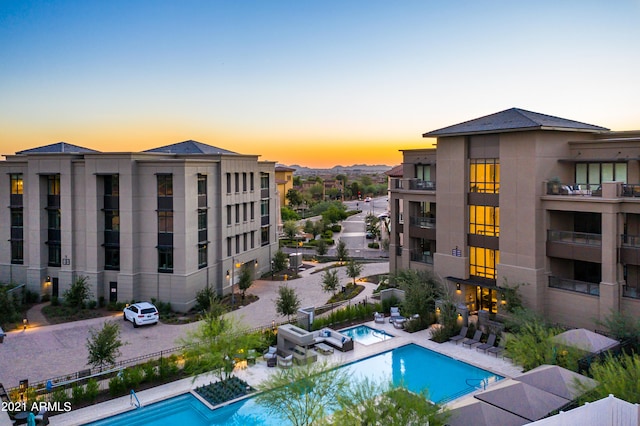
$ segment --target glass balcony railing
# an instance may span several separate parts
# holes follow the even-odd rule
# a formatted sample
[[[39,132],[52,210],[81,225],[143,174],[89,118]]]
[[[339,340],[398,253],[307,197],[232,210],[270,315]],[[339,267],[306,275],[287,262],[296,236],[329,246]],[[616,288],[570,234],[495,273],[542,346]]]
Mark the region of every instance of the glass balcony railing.
[[[595,283],[562,278],[554,276],[549,276],[549,287],[571,291],[585,294],[599,296],[599,283]]]
[[[622,184],[621,189],[620,195],[623,197],[640,197],[640,184]]]
[[[410,179],[394,178],[393,177],[391,187],[394,189],[414,190],[431,191],[436,191],[436,182],[432,181],[426,181],[419,179],[414,178]]]
[[[433,257],[431,253],[429,252],[424,252],[417,250],[412,250],[410,253],[410,257],[411,261],[413,261],[428,264],[433,264]]]
[[[621,237],[621,243],[623,247],[627,247],[640,248],[640,236],[630,235],[626,234],[622,234]]]
[[[557,195],[580,196],[588,196],[601,197],[602,193],[601,184],[583,184],[571,183],[551,182],[547,182],[547,195]]]
[[[420,227],[420,228],[431,229],[435,228],[436,224],[436,220],[435,218],[423,217],[419,217],[411,216],[410,219],[410,225]]]
[[[640,292],[637,288],[631,287],[625,285],[624,287],[623,285],[623,297],[633,298],[636,299],[640,299]]]
[[[578,244],[588,245],[601,246],[602,240],[601,234],[577,232],[566,231],[548,230],[547,233],[547,240],[550,241]]]

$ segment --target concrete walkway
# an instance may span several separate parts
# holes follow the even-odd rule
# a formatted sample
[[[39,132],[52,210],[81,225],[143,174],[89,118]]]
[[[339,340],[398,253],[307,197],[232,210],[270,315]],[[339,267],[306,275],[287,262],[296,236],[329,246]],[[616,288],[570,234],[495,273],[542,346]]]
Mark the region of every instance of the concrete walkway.
[[[28,323],[29,328],[38,327],[49,325],[49,323],[45,317],[42,312],[42,308],[50,304],[47,302],[45,303],[40,303],[33,306],[27,311],[26,316]]]
[[[62,375],[70,374],[86,368],[87,355],[86,342],[91,328],[100,328],[105,321],[112,320],[120,321],[121,329],[121,339],[125,344],[121,349],[121,355],[119,359],[124,360],[165,350],[181,345],[180,339],[184,337],[188,331],[197,327],[198,323],[179,325],[161,324],[135,328],[129,323],[122,320],[122,313],[116,313],[110,317],[104,317],[63,324],[29,327],[26,331],[20,330],[9,332],[0,346],[0,382],[7,388],[16,387],[21,379],[28,379],[31,383]],[[324,305],[331,295],[323,292],[321,285],[323,273],[312,273],[329,265],[327,264],[311,264],[313,267],[301,272],[301,278],[285,281],[256,280],[248,292],[258,296],[260,300],[229,314],[240,319],[242,323],[250,327],[270,326],[273,321],[280,322],[287,319],[276,314],[275,303],[279,287],[285,284],[295,289],[303,307]],[[388,262],[363,264],[362,277],[388,272]],[[365,284],[366,289],[355,301],[369,297],[376,284]],[[341,285],[350,281],[345,272],[345,268],[341,266],[339,274]],[[34,309],[34,316],[29,320],[39,324]]]

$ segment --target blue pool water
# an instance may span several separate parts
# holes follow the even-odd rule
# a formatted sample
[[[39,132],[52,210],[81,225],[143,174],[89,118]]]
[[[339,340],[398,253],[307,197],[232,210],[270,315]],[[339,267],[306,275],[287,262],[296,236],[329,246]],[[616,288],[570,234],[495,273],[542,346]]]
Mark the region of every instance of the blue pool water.
[[[340,333],[349,336],[353,340],[359,343],[364,345],[368,345],[376,343],[387,340],[393,338],[393,336],[386,333],[382,330],[377,330],[370,327],[363,325],[353,327],[341,330],[340,329]]]
[[[502,377],[481,369],[429,350],[414,344],[410,344],[340,367],[348,370],[351,377],[367,377],[376,381],[400,383],[416,393],[428,388],[430,400],[438,402],[461,396],[472,391],[481,380],[491,383],[502,379]],[[282,426],[288,424],[287,420],[275,418],[255,402],[255,398],[249,398],[211,411],[190,393],[176,397],[91,424],[95,426],[141,426],[150,424],[161,426],[184,424],[195,426],[230,425],[265,425]]]

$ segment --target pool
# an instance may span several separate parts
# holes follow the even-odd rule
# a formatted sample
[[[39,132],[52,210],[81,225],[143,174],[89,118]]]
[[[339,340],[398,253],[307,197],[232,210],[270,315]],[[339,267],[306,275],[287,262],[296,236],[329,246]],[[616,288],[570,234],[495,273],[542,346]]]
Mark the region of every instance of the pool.
[[[348,336],[354,341],[364,345],[369,345],[383,341],[389,340],[394,337],[382,330],[377,330],[368,326],[364,325],[360,325],[358,326],[349,328],[341,330],[339,332]]]
[[[408,344],[341,367],[348,370],[352,377],[367,377],[376,381],[400,383],[415,393],[428,388],[430,400],[441,402],[459,397],[474,390],[478,384],[483,382],[487,384],[503,379],[500,376],[414,344]],[[266,410],[255,402],[255,398],[249,398],[211,411],[192,394],[186,394],[90,424],[94,426],[131,426],[152,424],[160,426],[187,424],[194,426],[233,425],[253,425],[282,426],[289,423],[285,420],[268,415]]]

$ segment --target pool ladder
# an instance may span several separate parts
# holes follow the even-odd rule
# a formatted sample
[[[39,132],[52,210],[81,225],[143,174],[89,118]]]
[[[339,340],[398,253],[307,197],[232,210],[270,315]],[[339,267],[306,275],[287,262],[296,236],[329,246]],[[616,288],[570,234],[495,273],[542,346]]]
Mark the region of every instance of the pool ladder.
[[[142,408],[142,406],[134,390],[132,389],[130,392],[130,404],[131,406],[135,405],[137,409],[138,408]],[[135,403],[134,401],[135,398]]]
[[[486,390],[486,389],[488,385],[489,384],[487,379],[485,378],[481,378],[483,379],[466,379],[466,383],[468,387],[478,388],[482,387],[482,390]],[[473,384],[469,382],[477,382],[477,384]]]

